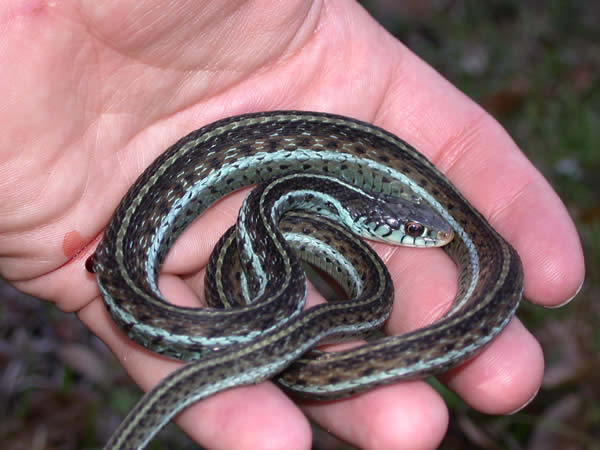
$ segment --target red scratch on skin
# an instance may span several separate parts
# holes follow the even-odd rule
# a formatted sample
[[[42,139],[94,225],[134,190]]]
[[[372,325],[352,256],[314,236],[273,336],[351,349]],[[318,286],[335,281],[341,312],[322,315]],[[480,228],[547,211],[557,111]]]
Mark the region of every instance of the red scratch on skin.
[[[70,259],[74,259],[84,250],[91,244],[97,239],[95,239],[90,242],[90,238],[85,238],[77,231],[71,231],[66,233],[65,233],[62,244],[63,252],[66,257]]]
[[[86,243],[84,239],[78,231],[70,231],[64,235],[62,246],[64,255],[70,259],[76,255],[82,250]]]
[[[68,258],[66,262],[52,271],[53,272],[59,270],[62,268],[75,261],[80,260],[87,256],[87,249],[93,247],[98,243],[102,236],[102,232],[93,238],[85,238],[77,231],[72,231],[65,233],[62,245],[64,255]]]

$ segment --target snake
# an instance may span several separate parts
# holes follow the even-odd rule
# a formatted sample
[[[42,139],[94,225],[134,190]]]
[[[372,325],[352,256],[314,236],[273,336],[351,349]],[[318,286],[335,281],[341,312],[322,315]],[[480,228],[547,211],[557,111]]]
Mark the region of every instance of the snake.
[[[130,339],[153,352],[188,362],[163,379],[137,403],[106,444],[105,449],[144,448],[159,430],[184,408],[219,391],[276,377],[280,387],[297,396],[320,400],[343,398],[398,380],[418,379],[442,373],[473,357],[504,329],[517,310],[523,291],[523,268],[517,252],[426,157],[402,139],[384,129],[356,119],[328,113],[304,111],[266,111],[220,119],[181,138],[149,165],[121,200],[86,268],[95,275],[103,301],[112,319]],[[370,333],[385,322],[393,301],[393,284],[384,263],[357,234],[371,240],[418,247],[441,247],[458,267],[458,289],[452,304],[438,321],[400,335],[377,337],[360,346],[336,352],[314,350],[320,342]],[[168,250],[188,226],[218,200],[232,192],[256,184],[244,202],[236,224],[221,237],[209,259],[205,283],[206,308],[177,307],[162,295],[157,281]],[[347,300],[327,302],[304,310],[306,281],[301,259],[330,275],[345,292]]]

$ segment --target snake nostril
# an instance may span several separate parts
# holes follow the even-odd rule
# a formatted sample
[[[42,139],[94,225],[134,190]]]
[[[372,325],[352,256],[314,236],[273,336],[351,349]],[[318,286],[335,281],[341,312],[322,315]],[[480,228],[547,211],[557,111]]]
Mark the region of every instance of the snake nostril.
[[[445,243],[447,243],[451,241],[454,235],[453,231],[445,232],[447,231],[439,231],[437,234],[437,239],[442,242]]]

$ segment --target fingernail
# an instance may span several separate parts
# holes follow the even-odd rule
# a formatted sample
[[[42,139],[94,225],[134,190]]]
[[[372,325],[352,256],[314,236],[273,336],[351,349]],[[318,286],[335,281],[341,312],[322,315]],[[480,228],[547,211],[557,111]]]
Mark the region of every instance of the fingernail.
[[[517,413],[527,407],[534,399],[537,395],[539,391],[539,387],[530,398],[522,405],[513,411],[506,414],[508,415],[512,415]]]
[[[556,305],[547,306],[547,308],[552,309],[559,308],[564,306],[571,302],[579,293],[581,290],[584,284],[584,282],[582,282],[578,287],[574,294],[566,300],[560,304]]]

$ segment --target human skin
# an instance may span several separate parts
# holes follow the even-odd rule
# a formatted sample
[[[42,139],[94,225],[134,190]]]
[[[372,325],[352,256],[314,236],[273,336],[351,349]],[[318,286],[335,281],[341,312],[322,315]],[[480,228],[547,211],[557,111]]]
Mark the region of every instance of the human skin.
[[[128,340],[105,312],[94,277],[85,271],[84,261],[92,252],[121,197],[145,167],[178,137],[222,117],[253,111],[279,109],[317,110],[351,116],[381,126],[405,139],[432,160],[518,251],[524,264],[526,299],[541,306],[557,306],[572,298],[584,280],[583,255],[576,231],[561,201],[497,122],[384,30],[358,4],[348,0],[228,0],[150,0],[142,2],[130,0],[6,0],[0,3],[0,57],[2,61],[0,121],[0,274],[19,289],[55,304],[60,310],[73,312],[112,349],[133,379],[146,391],[180,364],[150,353]],[[176,421],[194,440],[209,448],[310,449],[311,433],[305,413],[334,434],[361,448],[436,448],[446,432],[449,414],[441,397],[423,381],[389,385],[346,400],[322,404],[294,402],[269,382],[222,392],[187,409]],[[474,408],[490,414],[507,414],[527,403],[538,390],[543,372],[543,355],[538,343],[517,318],[477,357],[440,378]],[[376,245],[376,249],[390,269],[396,288],[398,302],[384,331],[394,335],[428,324],[443,313],[456,289],[456,269],[443,253]],[[233,221],[244,193],[236,193],[212,208],[184,233],[166,259],[160,284],[167,297],[179,304],[194,304],[193,292],[201,292],[203,270],[215,241]],[[319,301],[312,290],[309,301]]]

